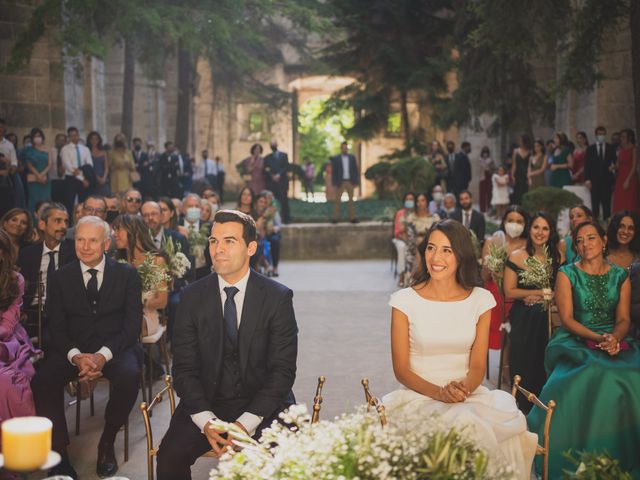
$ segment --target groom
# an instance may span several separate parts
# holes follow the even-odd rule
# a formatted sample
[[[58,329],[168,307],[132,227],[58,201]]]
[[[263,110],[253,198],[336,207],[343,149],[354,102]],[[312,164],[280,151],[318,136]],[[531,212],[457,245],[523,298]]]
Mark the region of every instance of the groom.
[[[249,269],[249,260],[257,250],[256,224],[250,216],[238,211],[222,210],[215,215],[210,238],[210,252],[215,272],[190,285],[183,290],[177,313],[173,336],[173,374],[176,392],[181,399],[159,449],[157,464],[158,480],[182,480],[191,478],[190,467],[201,455],[212,449],[218,456],[231,444],[226,435],[208,422],[214,418],[237,424],[250,435],[256,437],[277,418],[279,413],[295,402],[292,391],[296,370],[297,344],[297,326],[293,308],[291,290]]]

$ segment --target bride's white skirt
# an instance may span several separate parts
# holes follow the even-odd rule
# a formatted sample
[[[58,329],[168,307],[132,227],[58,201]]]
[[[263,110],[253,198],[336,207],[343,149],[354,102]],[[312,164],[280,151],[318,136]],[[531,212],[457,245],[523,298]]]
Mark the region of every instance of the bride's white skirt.
[[[408,389],[397,390],[386,395],[382,400],[387,412],[389,422],[400,428],[410,429],[422,418],[426,418],[435,413],[446,423],[459,427],[471,424],[474,428],[468,431],[488,453],[490,463],[498,459],[511,465],[517,470],[519,479],[529,480],[537,443],[537,435],[527,431],[526,417],[518,409],[512,396],[502,390],[489,390],[481,385],[462,403],[446,403],[435,400]]]

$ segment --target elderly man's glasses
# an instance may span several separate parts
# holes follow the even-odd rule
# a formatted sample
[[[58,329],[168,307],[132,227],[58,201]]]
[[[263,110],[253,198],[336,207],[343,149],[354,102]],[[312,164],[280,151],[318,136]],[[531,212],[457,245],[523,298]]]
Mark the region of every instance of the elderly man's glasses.
[[[130,203],[141,203],[141,198],[131,197],[126,197],[126,201]]]

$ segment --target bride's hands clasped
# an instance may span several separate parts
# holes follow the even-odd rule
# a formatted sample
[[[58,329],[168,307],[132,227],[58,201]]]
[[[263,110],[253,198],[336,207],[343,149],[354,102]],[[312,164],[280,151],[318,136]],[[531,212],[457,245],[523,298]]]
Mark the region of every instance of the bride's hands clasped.
[[[463,382],[451,381],[443,387],[440,387],[439,394],[439,400],[446,403],[457,403],[465,401],[471,393],[468,389]]]

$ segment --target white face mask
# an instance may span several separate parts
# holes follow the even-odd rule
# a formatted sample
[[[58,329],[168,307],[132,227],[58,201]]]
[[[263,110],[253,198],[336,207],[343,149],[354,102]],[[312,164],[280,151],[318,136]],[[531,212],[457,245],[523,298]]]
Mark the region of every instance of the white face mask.
[[[606,140],[606,136],[604,135],[598,135],[597,137],[597,141],[600,143],[604,143]]]
[[[210,203],[212,211],[212,213],[216,213],[219,209],[219,205],[216,203]]]
[[[191,207],[187,209],[185,218],[191,223],[194,223],[200,219],[201,209],[197,207]]]
[[[443,197],[443,193],[439,192],[434,192],[433,195],[433,199],[436,203],[440,203],[442,201]]]
[[[505,232],[512,238],[519,238],[523,232],[525,227],[521,224],[514,222],[509,222],[505,224]]]

